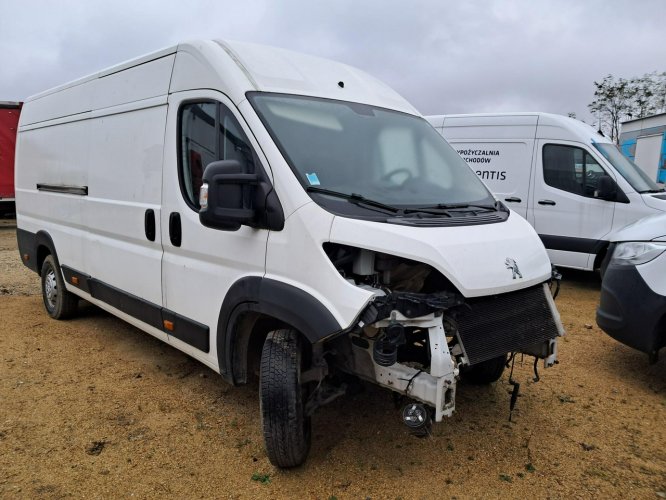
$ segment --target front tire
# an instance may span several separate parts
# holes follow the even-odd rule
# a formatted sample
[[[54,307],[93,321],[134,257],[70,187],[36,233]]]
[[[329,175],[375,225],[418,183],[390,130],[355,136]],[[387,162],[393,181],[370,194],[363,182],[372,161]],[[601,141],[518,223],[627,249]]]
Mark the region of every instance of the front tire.
[[[311,418],[305,415],[304,402],[304,392],[300,382],[302,365],[302,348],[300,336],[295,330],[281,329],[269,333],[263,347],[260,372],[260,407],[265,445],[268,457],[273,465],[284,468],[294,467],[302,464],[306,459],[310,448],[311,438]]]
[[[463,380],[475,385],[488,385],[500,379],[505,368],[506,362],[506,354],[474,365],[465,369],[463,376]]]
[[[44,305],[47,312],[50,317],[56,319],[65,319],[73,316],[76,312],[78,305],[78,297],[66,290],[62,274],[52,255],[48,255],[44,261],[41,270],[41,286]]]

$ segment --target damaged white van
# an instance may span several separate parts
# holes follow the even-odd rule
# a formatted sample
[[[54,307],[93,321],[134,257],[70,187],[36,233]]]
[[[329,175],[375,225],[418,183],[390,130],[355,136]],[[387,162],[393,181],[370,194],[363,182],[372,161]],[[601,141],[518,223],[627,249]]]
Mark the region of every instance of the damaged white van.
[[[548,287],[552,274],[548,255],[534,230],[497,200],[441,136],[397,93],[363,72],[338,63],[268,47],[235,42],[199,41],[185,43],[133,60],[32,97],[24,105],[19,129],[16,174],[18,241],[22,261],[41,275],[44,304],[48,315],[59,320],[75,313],[79,298],[91,302],[194,357],[236,385],[259,373],[262,422],[268,456],[279,467],[297,466],[306,459],[310,441],[310,417],[317,408],[345,392],[345,383],[352,375],[378,384],[407,397],[404,422],[417,428],[432,415],[437,422],[454,411],[458,377],[482,383],[499,379],[509,353],[521,352],[543,359],[548,367],[556,361],[556,340],[563,330]]]

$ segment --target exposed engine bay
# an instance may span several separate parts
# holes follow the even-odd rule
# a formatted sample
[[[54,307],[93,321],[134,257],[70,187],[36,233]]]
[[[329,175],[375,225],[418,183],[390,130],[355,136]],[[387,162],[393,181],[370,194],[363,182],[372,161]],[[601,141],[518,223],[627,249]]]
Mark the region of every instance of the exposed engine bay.
[[[374,294],[374,298],[361,313],[354,328],[330,342],[326,349],[329,361],[340,370],[378,384],[434,409],[434,420],[440,422],[444,416],[451,416],[455,408],[456,383],[459,378],[470,378],[480,383],[489,383],[499,379],[509,356],[521,353],[535,357],[535,372],[537,359],[543,359],[546,367],[552,366],[557,360],[556,338],[564,332],[547,283],[499,295],[467,299],[460,294],[447,278],[431,266],[400,257],[327,242],[323,247],[332,263],[347,281]],[[423,406],[411,403],[403,412],[404,422],[411,427],[430,418]]]

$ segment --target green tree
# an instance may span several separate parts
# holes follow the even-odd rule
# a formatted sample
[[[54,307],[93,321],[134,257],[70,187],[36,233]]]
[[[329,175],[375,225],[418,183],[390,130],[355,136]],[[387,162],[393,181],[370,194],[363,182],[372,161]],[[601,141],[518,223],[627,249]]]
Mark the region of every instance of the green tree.
[[[633,109],[633,88],[630,80],[620,78],[616,78],[609,74],[600,82],[594,81],[595,90],[594,95],[595,99],[588,106],[591,112],[597,116],[600,122],[600,127],[606,130],[613,141],[618,142],[619,130],[621,120],[630,115]]]
[[[631,108],[628,113],[630,118],[643,118],[656,112],[655,93],[656,82],[652,75],[647,74],[642,77],[631,79],[630,83],[631,103]]]
[[[595,114],[599,122],[599,126],[616,142],[618,141],[620,124],[624,119],[641,118],[657,113],[666,112],[666,72],[662,73],[653,72],[642,76],[629,79],[617,78],[610,74],[599,82],[594,82],[595,89],[593,102],[587,105],[591,112]]]

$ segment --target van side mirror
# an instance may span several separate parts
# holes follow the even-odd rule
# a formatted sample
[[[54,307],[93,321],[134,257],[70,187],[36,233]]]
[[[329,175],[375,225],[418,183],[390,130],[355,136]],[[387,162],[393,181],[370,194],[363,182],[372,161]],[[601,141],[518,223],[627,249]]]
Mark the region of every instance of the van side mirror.
[[[617,186],[614,180],[610,176],[606,175],[603,175],[598,178],[597,188],[595,192],[595,197],[601,199],[609,201],[615,201],[617,197]]]
[[[253,224],[255,217],[255,211],[252,205],[254,197],[254,191],[259,177],[255,174],[244,173],[243,164],[236,160],[223,160],[209,163],[203,172],[203,182],[200,192],[200,202],[199,219],[203,226],[224,230],[237,230],[243,225]]]

